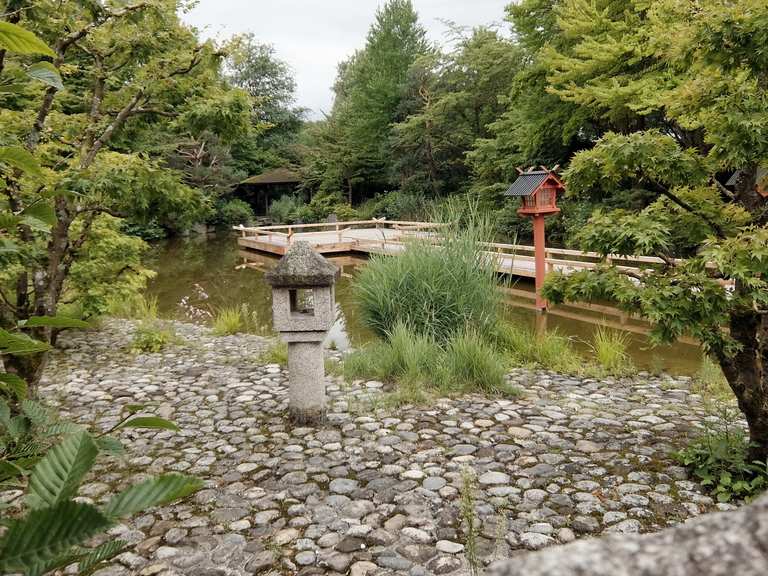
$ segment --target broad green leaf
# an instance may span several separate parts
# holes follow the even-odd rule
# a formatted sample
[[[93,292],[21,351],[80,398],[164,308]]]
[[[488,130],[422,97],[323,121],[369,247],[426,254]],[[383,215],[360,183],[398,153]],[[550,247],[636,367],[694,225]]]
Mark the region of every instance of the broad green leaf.
[[[118,555],[128,544],[124,541],[118,539],[105,542],[91,551],[85,551],[78,565],[78,569],[80,573],[87,573],[101,563],[109,560]]]
[[[54,416],[50,410],[40,403],[32,400],[24,400],[21,405],[22,411],[29,419],[32,424],[38,427],[44,426],[49,424],[54,420]]]
[[[118,429],[125,428],[138,428],[165,429],[175,431],[179,430],[178,426],[172,422],[162,418],[152,416],[150,417],[136,417],[126,421],[118,427]]]
[[[199,490],[203,485],[201,480],[188,476],[176,474],[170,474],[151,479],[131,487],[111,499],[104,511],[109,518],[119,518],[129,516],[154,506],[165,504],[185,497]]]
[[[25,355],[40,353],[50,350],[51,346],[45,343],[33,339],[23,334],[13,333],[0,329],[0,354]]]
[[[124,445],[116,438],[111,436],[100,436],[95,439],[96,444],[100,452],[103,452],[109,455],[116,456],[126,453]]]
[[[60,90],[64,88],[58,69],[51,63],[46,61],[42,61],[31,65],[26,71],[28,76]]]
[[[28,576],[38,576],[48,570],[59,557],[68,553],[72,547],[82,544],[90,538],[108,528],[111,523],[98,509],[91,505],[69,501],[62,501],[52,507],[33,510],[25,517],[13,523],[0,541],[0,573],[22,572]]]
[[[50,449],[43,459],[39,461],[33,470],[30,480],[28,494],[26,500],[29,507],[33,509],[52,506],[73,496],[76,492],[80,483],[92,466],[98,454],[98,450],[90,435],[84,431],[66,438],[59,444]]]
[[[13,167],[35,176],[42,176],[42,171],[39,163],[35,157],[27,150],[20,146],[5,146],[0,148],[0,162],[7,164]]]
[[[17,253],[19,250],[19,246],[13,242],[9,240],[4,239],[0,239],[0,253]]]
[[[54,52],[39,38],[33,33],[18,25],[7,22],[0,22],[0,47],[12,52],[20,54],[39,54],[52,57],[55,56]]]
[[[27,328],[32,327],[72,328],[82,328],[82,329],[90,327],[89,323],[79,319],[62,316],[36,316],[19,323]]]
[[[53,206],[49,203],[40,201],[33,204],[24,209],[21,214],[21,216],[34,218],[44,223],[49,226],[53,226],[56,222],[56,215]]]
[[[0,397],[0,424],[6,429],[10,428],[11,424],[11,415],[10,408],[6,402]]]
[[[5,389],[18,399],[22,399],[26,397],[28,389],[27,383],[21,378],[18,375],[9,373],[2,372],[0,375],[0,389]]]

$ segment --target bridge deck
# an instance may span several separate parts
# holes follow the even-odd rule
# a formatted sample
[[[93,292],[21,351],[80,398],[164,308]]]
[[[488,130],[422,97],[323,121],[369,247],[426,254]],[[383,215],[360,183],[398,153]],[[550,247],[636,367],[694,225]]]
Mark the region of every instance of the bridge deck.
[[[298,225],[251,227],[234,227],[241,233],[238,242],[241,249],[280,256],[286,252],[291,243],[300,240],[309,242],[318,253],[329,255],[350,253],[367,254],[395,254],[403,250],[408,240],[416,238],[432,238],[439,243],[439,230],[442,225],[431,223],[370,220],[349,222]],[[494,258],[497,272],[524,277],[533,277],[535,273],[533,246],[491,243],[486,243],[487,253]],[[572,250],[547,248],[548,271],[570,272],[595,267],[602,258],[599,254]],[[612,256],[625,269],[664,263],[659,258],[643,256]]]

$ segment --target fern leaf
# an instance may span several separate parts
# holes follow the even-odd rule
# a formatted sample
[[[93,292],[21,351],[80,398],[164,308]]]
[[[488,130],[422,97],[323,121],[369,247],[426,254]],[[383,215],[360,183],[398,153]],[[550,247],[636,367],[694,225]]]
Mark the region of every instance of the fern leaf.
[[[107,505],[104,513],[110,518],[119,518],[132,515],[151,507],[168,503],[185,497],[199,490],[202,486],[202,481],[196,478],[177,474],[171,474],[153,478],[129,488],[111,499]]]
[[[66,438],[59,444],[53,447],[37,464],[33,470],[30,481],[26,503],[33,509],[54,505],[74,495],[82,479],[92,466],[98,453],[98,449],[89,434],[84,431]]]

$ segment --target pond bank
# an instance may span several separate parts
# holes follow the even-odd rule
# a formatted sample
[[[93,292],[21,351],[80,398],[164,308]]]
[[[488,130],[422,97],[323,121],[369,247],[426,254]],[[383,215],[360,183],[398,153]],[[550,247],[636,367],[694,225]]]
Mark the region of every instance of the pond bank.
[[[524,394],[515,400],[491,399],[476,395],[440,400],[428,407],[405,406],[393,413],[366,410],[369,399],[382,393],[378,382],[345,383],[329,376],[330,415],[324,428],[292,428],[286,419],[287,371],[276,365],[262,365],[258,357],[271,341],[251,334],[216,338],[202,326],[174,323],[183,342],[157,354],[133,355],[127,352],[134,323],[111,319],[99,330],[64,334],[44,379],[43,395],[67,417],[101,431],[115,422],[123,405],[149,402],[183,429],[178,433],[131,430],[123,435],[129,456],[123,461],[101,465],[82,493],[96,501],[145,473],[180,471],[203,478],[205,489],[183,503],[154,510],[116,528],[110,534],[132,544],[101,576],[172,574],[237,576],[265,571],[307,574],[463,574],[468,569],[460,500],[467,469],[475,476],[476,551],[483,561],[603,533],[654,531],[726,505],[715,505],[670,457],[707,415],[688,378],[579,379],[545,372],[513,371],[508,377]]]

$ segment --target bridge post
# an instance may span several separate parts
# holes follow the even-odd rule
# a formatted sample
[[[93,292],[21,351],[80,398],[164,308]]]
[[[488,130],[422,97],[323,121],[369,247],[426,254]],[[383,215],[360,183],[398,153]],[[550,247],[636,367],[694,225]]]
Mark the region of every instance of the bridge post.
[[[535,305],[538,311],[546,311],[548,304],[546,300],[542,297],[541,292],[547,272],[546,255],[545,218],[543,214],[535,214],[533,218],[534,246],[535,262],[535,282],[536,298]]]

